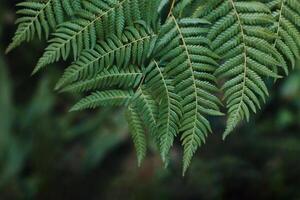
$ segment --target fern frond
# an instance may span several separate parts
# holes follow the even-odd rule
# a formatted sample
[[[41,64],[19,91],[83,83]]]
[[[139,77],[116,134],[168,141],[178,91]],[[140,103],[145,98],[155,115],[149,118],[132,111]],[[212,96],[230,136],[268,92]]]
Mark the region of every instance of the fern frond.
[[[159,143],[160,152],[163,160],[165,163],[167,158],[174,141],[174,139],[177,135],[179,131],[181,116],[182,118],[181,98],[176,94],[175,89],[173,85],[172,80],[166,78],[166,74],[164,74],[163,70],[156,61],[152,61],[147,68],[148,71],[145,82],[145,87],[149,88],[156,98],[159,103],[158,111],[157,128],[157,139]]]
[[[273,16],[276,18],[276,21],[272,27],[272,29],[276,34],[276,39],[274,45],[278,51],[282,54],[285,59],[284,68],[287,75],[288,71],[288,66],[292,66],[293,69],[298,58],[299,60],[300,54],[300,4],[299,0],[268,0],[267,4],[272,11]]]
[[[281,65],[280,55],[272,45],[273,38],[268,28],[274,22],[268,8],[265,4],[257,2],[239,1],[230,0],[224,1],[219,1],[214,1],[206,4],[207,8],[203,9],[203,13],[198,11],[198,15],[208,20],[213,24],[208,34],[208,38],[212,41],[212,47],[216,53],[223,57],[223,64],[217,69],[215,74],[220,78],[224,78],[227,80],[222,87],[228,110],[228,117],[227,126],[223,136],[224,138],[244,119],[249,120],[251,111],[255,113],[257,109],[261,107],[259,99],[264,101],[269,92],[262,78],[269,77],[279,78],[276,71],[277,66]]]
[[[89,96],[88,96],[81,100],[71,108],[71,111],[75,111],[87,109],[92,109],[101,106],[118,106],[125,105],[129,102],[133,95],[132,91],[115,90],[112,90],[108,91],[101,91],[95,92]]]
[[[136,93],[131,102],[134,106],[141,117],[145,125],[149,131],[151,135],[155,137],[157,132],[157,124],[158,108],[157,104],[153,98],[147,91],[144,87],[139,87]]]
[[[76,59],[84,49],[93,49],[97,43],[97,39],[102,40],[115,32],[118,36],[123,32],[125,25],[133,25],[134,22],[140,18],[135,16],[139,12],[137,0],[111,0],[103,1],[87,0],[83,2],[83,8],[79,13],[78,11],[79,18],[74,20],[63,23],[59,26],[54,34],[54,38],[51,39],[49,45],[45,50],[45,52],[39,60],[35,69],[34,73],[47,65],[59,60],[60,59],[66,60],[72,51],[75,59]]]
[[[137,69],[138,68],[134,66],[130,66],[127,68],[123,69],[119,69],[115,66],[112,67],[108,69],[105,69],[92,78],[76,82],[72,84],[65,87],[62,91],[67,92],[82,92],[106,88],[110,88],[113,86],[115,86],[119,88],[135,88],[138,86],[142,79],[143,75],[143,73]]]
[[[140,166],[146,155],[146,139],[142,120],[138,114],[138,113],[135,107],[133,106],[129,106],[126,113],[127,119],[129,125],[131,137],[132,137],[135,147],[137,155],[138,165],[139,166]]]
[[[210,42],[203,36],[208,30],[203,28],[205,21],[194,18],[189,18],[179,19],[172,14],[162,29],[158,45],[158,49],[161,63],[166,62],[165,73],[169,76],[174,79],[176,90],[183,100],[181,102],[183,114],[180,131],[183,132],[181,139],[184,147],[183,170],[183,174],[187,170],[193,155],[201,144],[205,142],[205,138],[211,130],[210,124],[205,116],[210,115],[222,115],[219,110],[220,100],[213,94],[219,90],[215,87],[216,80],[212,74],[218,64],[213,58],[219,58],[209,48]]]
[[[63,8],[62,10],[61,0],[48,0],[45,2],[39,2],[31,1],[23,2],[16,5],[21,8],[16,12],[22,16],[16,20],[16,24],[18,24],[18,27],[14,36],[11,43],[6,50],[6,54],[18,46],[25,41],[29,42],[34,38],[36,33],[41,40],[43,32],[47,39],[51,30],[49,29],[54,29],[56,26],[64,21]]]
[[[32,0],[16,4],[20,8],[16,13],[22,16],[17,19],[16,24],[18,24],[18,27],[10,45],[6,48],[6,54],[15,48],[25,41],[29,42],[37,35],[40,40],[44,34],[46,39],[48,39],[49,35],[57,26],[65,21],[65,14],[70,16],[74,16],[76,11],[81,8],[81,0],[55,0],[37,1],[33,1]]]
[[[95,74],[102,71],[104,69],[106,69],[115,64],[119,68],[123,68],[130,64],[141,64],[147,56],[152,50],[156,40],[156,35],[148,32],[139,25],[139,29],[133,27],[129,27],[125,29],[124,33],[120,39],[116,36],[112,36],[106,40],[98,43],[94,49],[85,51],[83,52],[76,62],[66,69],[62,77],[58,82],[56,86],[56,90],[70,83],[93,76]]]

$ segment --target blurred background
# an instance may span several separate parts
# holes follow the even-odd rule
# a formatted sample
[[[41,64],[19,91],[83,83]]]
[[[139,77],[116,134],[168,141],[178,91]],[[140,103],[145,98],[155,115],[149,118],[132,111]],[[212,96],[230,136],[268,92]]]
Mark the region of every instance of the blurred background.
[[[147,158],[141,168],[137,167],[134,148],[128,135],[128,128],[121,108],[105,108],[94,111],[71,113],[67,111],[79,97],[55,92],[53,88],[66,64],[60,63],[50,66],[47,71],[32,77],[31,72],[46,43],[36,41],[22,46],[8,55],[3,54],[16,28],[14,24],[15,16],[15,4],[20,0],[1,0],[0,9],[0,170],[0,200],[67,200],[132,199],[163,199],[244,200],[276,199],[300,200],[300,66],[287,79],[277,81],[274,87],[270,80],[271,97],[260,113],[255,116],[250,123],[243,125],[224,142],[220,139],[224,127],[225,119],[213,119],[214,134],[209,137],[206,145],[198,151],[186,177],[181,177],[181,152],[178,140],[172,153],[170,166],[165,170],[155,149],[150,143]]]

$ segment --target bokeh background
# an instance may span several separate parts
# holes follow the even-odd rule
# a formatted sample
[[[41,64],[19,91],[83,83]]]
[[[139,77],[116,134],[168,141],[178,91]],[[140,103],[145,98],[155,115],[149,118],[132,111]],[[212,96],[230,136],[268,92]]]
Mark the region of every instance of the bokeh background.
[[[72,95],[56,93],[53,89],[54,85],[66,64],[60,63],[48,67],[46,71],[34,76],[30,76],[32,69],[45,46],[45,42],[34,41],[19,48],[8,55],[3,54],[15,29],[15,5],[20,0],[1,0],[0,7],[0,194],[0,200],[55,200],[144,199],[159,199],[236,200],[283,200],[300,200],[300,67],[296,68],[287,79],[277,81],[274,86],[270,80],[271,97],[260,113],[253,117],[250,123],[243,125],[224,142],[220,139],[226,119],[214,119],[214,133],[208,139],[207,144],[198,151],[186,177],[181,177],[181,150],[178,140],[172,153],[170,166],[165,170],[153,145],[149,144],[148,156],[141,168],[137,167],[134,149],[128,131],[122,108],[105,108],[92,111],[69,113],[68,109],[80,97]]]

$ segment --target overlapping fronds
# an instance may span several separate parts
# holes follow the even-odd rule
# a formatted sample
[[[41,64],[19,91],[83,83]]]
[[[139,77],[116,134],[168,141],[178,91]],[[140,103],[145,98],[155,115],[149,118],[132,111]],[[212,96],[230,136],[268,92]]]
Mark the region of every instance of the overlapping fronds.
[[[135,97],[133,97],[132,102],[144,123],[145,127],[147,127],[152,136],[155,136],[157,133],[157,122],[158,108],[157,104],[153,98],[148,92],[146,88],[140,87],[136,92]]]
[[[224,102],[227,108],[227,123],[224,138],[234,130],[241,121],[249,120],[252,113],[256,113],[268,96],[267,79],[280,79],[282,72],[288,74],[289,69],[297,65],[300,55],[300,0],[263,0],[259,1],[239,0],[74,0],[31,0],[19,4],[21,17],[17,20],[18,28],[12,42],[7,52],[24,42],[32,40],[36,35],[40,38],[52,34],[49,44],[33,72],[35,72],[56,61],[69,59],[73,62],[65,70],[55,88],[60,91],[91,93],[76,104],[71,110],[79,110],[104,106],[127,106],[127,116],[133,140],[137,151],[139,166],[146,155],[146,134],[150,136],[157,145],[163,161],[167,164],[170,151],[176,138],[180,137],[183,148],[183,173],[185,173],[198,147],[204,144],[208,135],[212,132],[211,121],[212,117],[224,115],[220,110]]]
[[[115,64],[119,68],[124,68],[131,63],[134,64],[141,64],[150,52],[151,53],[156,40],[156,36],[154,33],[148,32],[141,26],[137,23],[136,27],[127,27],[124,32],[121,38],[116,37],[118,36],[113,35],[104,41],[99,42],[94,49],[84,51],[77,60],[69,67],[65,71],[62,77],[59,81],[56,87],[58,89],[67,84],[93,76],[104,69],[106,69]]]
[[[114,33],[118,36],[121,35],[126,25],[131,25],[136,21],[140,19],[140,12],[137,0],[110,0],[104,1],[86,0],[82,2],[83,8],[78,13],[78,17],[75,19],[64,23],[59,26],[54,34],[54,37],[49,41],[50,43],[42,57],[39,60],[35,69],[37,71],[45,66],[54,62],[61,58],[66,60],[72,51],[75,59],[76,59],[84,49],[93,49],[97,42],[97,40],[103,39]]]
[[[157,12],[161,0],[150,0],[152,1],[146,0],[140,0],[138,1],[140,6],[141,19],[149,26],[154,30],[157,30],[159,27],[160,26],[159,21],[159,16]]]
[[[175,88],[171,79],[168,79],[166,75],[163,70],[156,61],[152,61],[148,68],[148,72],[146,77],[145,86],[150,89],[152,94],[156,97],[157,102],[161,102],[158,107],[157,128],[157,136],[156,136],[162,157],[163,161],[166,161],[169,151],[173,145],[174,139],[177,135],[179,131],[180,122],[182,115],[181,100],[180,96],[176,93]]]
[[[259,2],[243,2],[230,0],[224,1],[219,1],[212,1],[207,3],[200,13],[198,9],[198,16],[203,17],[208,20],[213,24],[207,36],[212,42],[211,45],[214,51],[223,58],[223,64],[216,70],[215,74],[221,79],[226,79],[223,85],[224,95],[228,111],[228,117],[227,126],[224,135],[224,139],[237,126],[239,122],[245,119],[249,120],[251,111],[255,113],[260,106],[261,101],[265,101],[268,94],[268,90],[263,80],[266,77],[271,77],[278,78],[276,66],[283,66],[283,61],[282,57],[277,51],[272,44],[276,36],[267,28],[273,24],[274,20],[267,6]]]
[[[268,0],[267,4],[276,20],[276,21],[272,27],[272,31],[276,33],[276,40],[274,41],[274,45],[278,51],[282,54],[286,61],[284,65],[286,73],[288,72],[288,66],[294,68],[296,64],[296,61],[300,56],[300,1],[299,0]]]
[[[43,33],[47,39],[50,33],[61,23],[64,22],[65,13],[69,15],[74,15],[75,10],[80,8],[80,0],[51,0],[36,2],[38,1],[30,1],[22,2],[16,5],[20,9],[16,12],[21,16],[17,20],[18,28],[13,39],[11,44],[7,48],[6,52],[10,51],[21,44],[22,42],[31,40],[37,35],[41,40]]]

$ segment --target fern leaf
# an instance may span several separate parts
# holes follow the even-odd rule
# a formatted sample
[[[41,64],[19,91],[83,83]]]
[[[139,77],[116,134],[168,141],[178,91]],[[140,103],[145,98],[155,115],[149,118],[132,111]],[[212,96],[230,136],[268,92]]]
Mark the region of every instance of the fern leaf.
[[[118,68],[125,67],[131,63],[134,64],[141,64],[142,62],[152,50],[154,44],[156,40],[156,35],[152,33],[149,33],[140,26],[138,25],[139,29],[132,27],[126,28],[121,40],[116,36],[112,36],[105,41],[101,42],[96,45],[94,49],[90,50],[84,51],[77,61],[72,64],[71,66],[66,69],[62,77],[58,82],[56,86],[56,90],[70,83],[90,77],[99,72],[115,64]]]
[[[62,7],[60,0],[48,0],[44,3],[40,2],[28,1],[17,4],[20,9],[16,12],[22,16],[16,20],[17,25],[18,23],[18,27],[14,36],[11,43],[6,50],[6,54],[18,46],[25,41],[29,42],[34,38],[36,33],[41,40],[43,31],[47,39],[51,30],[49,29],[54,29],[59,23],[63,22],[64,18]]]
[[[210,115],[222,115],[219,110],[220,101],[213,93],[217,92],[218,90],[214,84],[216,83],[215,77],[212,74],[218,64],[213,58],[218,58],[209,48],[210,43],[206,38],[202,36],[208,29],[201,28],[203,21],[198,19],[178,19],[172,13],[171,16],[162,28],[160,41],[158,44],[158,49],[160,58],[160,62],[167,62],[165,69],[165,73],[174,78],[174,83],[177,91],[183,99],[181,103],[183,110],[183,116],[181,122],[181,130],[183,133],[181,138],[184,148],[183,169],[183,173],[185,173],[191,161],[193,155],[201,144],[205,142],[205,139],[211,130],[210,124],[205,116]]]
[[[296,61],[300,56],[300,36],[299,38],[300,32],[300,2],[297,0],[269,0],[268,5],[276,19],[276,21],[272,27],[272,29],[276,34],[276,39],[274,45],[278,51],[282,54],[285,59],[284,65],[284,69],[286,74],[288,73],[288,66],[295,67]]]
[[[141,117],[145,125],[148,129],[151,135],[155,137],[157,132],[157,119],[158,111],[157,104],[153,98],[147,91],[144,87],[139,87],[135,95],[132,100],[132,103]]]
[[[66,86],[63,90],[65,92],[82,92],[94,90],[98,89],[109,88],[113,86],[115,86],[119,88],[134,88],[138,86],[141,81],[143,76],[142,72],[141,72],[133,66],[123,69],[119,69],[115,66],[109,69],[105,69],[92,78],[76,82],[70,85]]]
[[[18,27],[10,45],[6,48],[6,54],[15,48],[25,41],[29,42],[37,35],[40,40],[44,34],[46,39],[48,39],[49,35],[57,26],[65,21],[65,14],[70,16],[74,16],[76,11],[81,8],[81,0],[58,0],[34,1],[31,0],[17,4],[20,9],[16,13],[22,16],[17,19]]]
[[[83,9],[78,14],[80,18],[61,24],[54,34],[54,38],[51,39],[49,45],[46,49],[44,54],[39,60],[35,68],[34,73],[47,65],[59,60],[61,58],[65,61],[69,56],[72,51],[75,59],[76,59],[84,49],[92,49],[96,46],[97,39],[102,40],[113,33],[122,33],[124,26],[124,22],[131,25],[137,19],[133,13],[137,13],[138,6],[131,7],[131,4],[137,4],[136,0],[112,0],[102,1],[88,0],[83,2]]]
[[[261,34],[270,32],[267,27],[273,24],[273,20],[271,16],[268,7],[262,3],[256,2],[244,2],[229,0],[227,1],[214,1],[206,4],[207,8],[200,12],[198,10],[198,15],[210,21],[213,25],[208,33],[208,37],[212,42],[212,47],[214,51],[224,58],[223,63],[217,70],[215,74],[219,77],[227,78],[222,88],[228,109],[228,117],[227,126],[223,136],[224,138],[244,119],[249,120],[251,111],[255,113],[260,106],[258,99],[264,100],[268,93],[267,88],[262,78],[269,77],[278,78],[276,67],[282,64],[279,59],[280,55],[272,45],[274,37],[269,34]],[[254,34],[254,30],[261,30]]]
[[[133,106],[129,106],[126,113],[127,119],[129,125],[130,131],[131,136],[133,140],[137,154],[138,166],[140,166],[142,162],[146,155],[146,139],[143,126],[143,123],[135,107]]]
[[[160,151],[163,161],[166,162],[169,152],[173,144],[175,138],[178,134],[179,130],[181,117],[182,117],[181,98],[175,93],[175,89],[173,85],[172,80],[166,78],[166,74],[163,73],[163,68],[160,68],[158,63],[156,61],[152,61],[148,67],[148,71],[145,82],[145,87],[149,88],[152,94],[156,97],[158,102],[160,102],[158,109],[159,109],[157,123],[157,136],[159,144]]]
[[[112,90],[110,91],[101,91],[95,92],[89,96],[88,96],[81,100],[71,108],[71,111],[77,111],[87,109],[92,109],[101,106],[109,106],[107,105],[114,106],[118,106],[125,105],[129,102],[133,95],[132,91]]]

